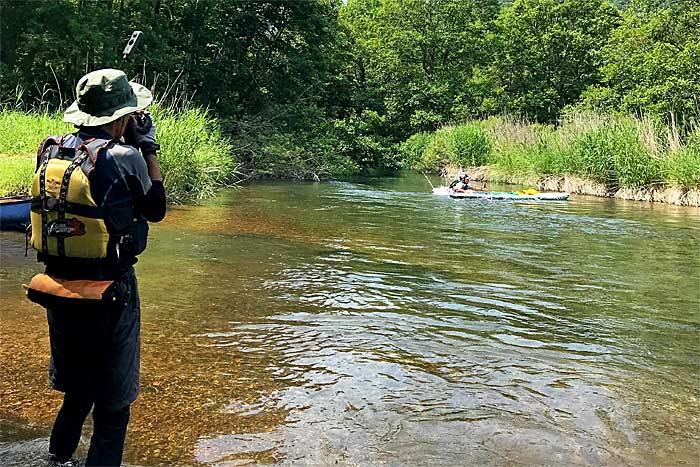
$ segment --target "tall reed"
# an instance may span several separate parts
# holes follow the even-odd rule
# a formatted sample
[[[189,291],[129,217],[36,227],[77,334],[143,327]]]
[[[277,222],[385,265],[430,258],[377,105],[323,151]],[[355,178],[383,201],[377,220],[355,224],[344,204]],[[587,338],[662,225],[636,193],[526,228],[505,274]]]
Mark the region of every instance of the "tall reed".
[[[425,147],[420,157],[413,156],[413,166],[420,169],[438,170],[446,163],[461,165],[491,165],[507,177],[525,179],[552,174],[573,174],[614,187],[632,188],[668,185],[690,188],[700,187],[700,130],[693,131],[684,139],[673,123],[664,126],[645,118],[616,115],[582,114],[569,115],[557,126],[533,124],[523,120],[503,117],[457,126],[447,126],[434,133],[430,144]],[[461,127],[483,128],[487,139],[484,156],[476,160],[472,157],[474,145],[460,145],[453,142],[462,140],[454,130]],[[430,135],[422,135],[421,141],[430,139]],[[414,144],[413,151],[419,147]]]
[[[174,203],[192,202],[211,196],[216,188],[231,182],[235,179],[237,164],[233,161],[231,144],[223,135],[217,121],[204,110],[184,104],[176,108],[171,105],[155,104],[150,107],[157,125],[157,138],[162,147],[158,155],[164,179],[164,183],[169,202]],[[28,193],[34,171],[35,155],[38,145],[46,136],[63,134],[76,130],[70,125],[62,122],[62,112],[34,111],[25,112],[6,108],[0,110],[0,195]]]
[[[687,137],[687,144],[671,149],[666,160],[666,177],[673,184],[685,187],[700,187],[700,130],[695,131]]]
[[[158,143],[162,146],[158,157],[169,202],[174,203],[190,202],[210,197],[218,187],[233,182],[238,167],[232,156],[232,145],[223,135],[218,122],[205,110],[187,105],[177,109],[160,104],[154,104],[150,109],[157,124]]]
[[[422,154],[415,164],[419,169],[435,171],[448,164],[471,166],[482,165],[485,161],[490,149],[490,144],[487,134],[482,125],[474,122],[455,126],[446,126],[436,132],[432,138],[423,137],[414,140],[409,144],[403,144],[404,151],[414,151],[421,145],[425,146]]]

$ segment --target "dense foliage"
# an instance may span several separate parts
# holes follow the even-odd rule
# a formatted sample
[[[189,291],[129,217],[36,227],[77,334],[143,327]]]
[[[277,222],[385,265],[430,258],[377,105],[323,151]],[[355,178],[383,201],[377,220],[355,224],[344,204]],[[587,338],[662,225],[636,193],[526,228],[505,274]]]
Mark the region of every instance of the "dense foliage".
[[[227,115],[254,115],[267,110],[270,106],[297,102],[316,103],[320,100],[334,52],[327,50],[337,32],[335,26],[335,7],[325,1],[263,2],[252,0],[188,0],[178,1],[146,0],[108,0],[104,1],[56,0],[49,2],[33,2],[29,9],[24,1],[6,0],[1,3],[3,95],[12,95],[15,86],[20,85],[31,97],[57,103],[61,92],[70,100],[75,83],[88,70],[118,66],[163,93],[176,84],[199,101]],[[133,29],[144,30],[143,41],[131,59],[122,63],[120,52]]]
[[[619,12],[607,0],[518,0],[510,8],[503,10],[497,21],[497,33],[494,39],[494,59],[491,65],[493,83],[496,87],[492,98],[496,99],[497,107],[489,109],[494,114],[500,110],[509,114],[524,115],[537,121],[550,122],[556,120],[563,108],[578,101],[581,94],[587,87],[600,83],[600,54],[618,20]]]
[[[129,76],[146,84],[165,100],[184,99],[209,108],[224,124],[228,133],[250,145],[272,148],[275,157],[283,157],[287,152],[314,146],[315,138],[306,134],[323,124],[334,106],[342,105],[338,95],[343,83],[336,83],[342,56],[337,51],[341,32],[337,25],[338,3],[328,0],[302,0],[290,2],[247,0],[103,0],[54,0],[50,2],[33,2],[30,9],[23,0],[4,0],[0,5],[0,38],[2,42],[0,91],[4,105],[13,103],[17,96],[34,107],[58,109],[72,99],[74,84],[88,70],[109,67],[122,67]],[[144,31],[142,42],[129,60],[121,61],[121,51],[131,31],[137,29]],[[320,169],[310,164],[303,177]],[[276,142],[295,141],[294,147]],[[249,154],[241,149],[237,155]]]
[[[605,110],[617,109],[630,113],[642,113],[668,119],[673,116],[685,125],[697,119],[700,89],[700,3],[696,0],[681,0],[670,2],[655,0],[635,0],[627,11],[623,13],[623,23],[613,33],[602,54],[602,83],[589,89],[585,94],[585,104]]]
[[[103,67],[123,67],[130,76],[151,86],[164,101],[183,100],[208,108],[233,142],[233,153],[245,171],[253,175],[315,178],[375,167],[398,167],[418,164],[426,146],[438,161],[451,152],[465,149],[447,147],[443,137],[456,131],[470,132],[478,149],[478,130],[459,129],[461,124],[500,115],[545,124],[559,124],[571,109],[643,115],[661,124],[670,124],[682,139],[689,138],[696,119],[700,81],[700,2],[687,0],[298,0],[289,3],[270,0],[58,0],[32,3],[32,8],[18,0],[0,2],[0,102],[12,106],[17,99],[54,111],[73,99],[73,85],[85,71]],[[144,30],[144,40],[133,56],[122,64],[120,52],[132,29]]]

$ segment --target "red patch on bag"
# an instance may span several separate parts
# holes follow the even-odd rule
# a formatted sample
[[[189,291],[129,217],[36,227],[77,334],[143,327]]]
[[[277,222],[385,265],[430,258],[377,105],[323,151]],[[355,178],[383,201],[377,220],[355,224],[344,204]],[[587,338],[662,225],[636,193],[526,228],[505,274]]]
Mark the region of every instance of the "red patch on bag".
[[[70,218],[68,219],[60,219],[52,221],[47,224],[48,235],[53,237],[64,238],[85,235],[86,231],[85,224],[76,218]]]

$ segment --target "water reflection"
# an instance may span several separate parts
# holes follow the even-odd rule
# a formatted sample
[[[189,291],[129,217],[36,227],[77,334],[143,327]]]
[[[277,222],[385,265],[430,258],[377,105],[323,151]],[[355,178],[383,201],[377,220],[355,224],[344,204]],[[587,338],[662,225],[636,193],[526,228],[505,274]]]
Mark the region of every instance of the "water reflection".
[[[700,275],[698,210],[574,197],[570,203],[457,202],[425,194],[423,177],[312,184],[259,184],[226,194],[206,207],[176,207],[154,232],[151,248],[139,266],[144,307],[144,391],[134,410],[127,460],[147,465],[341,464],[346,465],[620,465],[693,463],[698,457],[699,397]],[[7,336],[14,347],[43,349],[43,321],[21,321],[27,308],[19,295],[5,294],[17,275],[27,274],[32,267],[16,257],[17,240],[7,237],[0,283],[11,310],[1,316],[5,330],[29,329],[37,346],[18,333]],[[7,375],[34,384],[41,379],[46,351],[25,351],[28,366],[4,365],[2,390],[23,409],[2,409],[47,427],[52,405],[35,408],[45,393],[29,392],[8,382]]]

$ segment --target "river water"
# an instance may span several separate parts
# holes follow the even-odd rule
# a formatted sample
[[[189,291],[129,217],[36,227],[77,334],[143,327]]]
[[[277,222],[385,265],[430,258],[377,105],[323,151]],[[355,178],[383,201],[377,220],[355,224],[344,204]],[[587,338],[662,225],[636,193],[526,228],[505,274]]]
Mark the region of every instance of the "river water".
[[[700,210],[579,196],[567,202],[540,203],[454,200],[432,196],[423,176],[410,174],[401,177],[366,178],[318,184],[280,182],[258,183],[226,191],[204,206],[171,208],[165,222],[152,227],[149,248],[137,266],[142,298],[142,394],[133,409],[124,461],[141,465],[206,465],[223,467],[253,464],[356,465],[583,465],[697,465],[700,455]],[[0,464],[39,466],[59,397],[47,387],[48,342],[44,313],[24,299],[19,285],[40,268],[24,255],[23,236],[2,232],[1,269]]]

